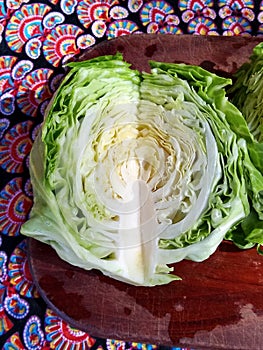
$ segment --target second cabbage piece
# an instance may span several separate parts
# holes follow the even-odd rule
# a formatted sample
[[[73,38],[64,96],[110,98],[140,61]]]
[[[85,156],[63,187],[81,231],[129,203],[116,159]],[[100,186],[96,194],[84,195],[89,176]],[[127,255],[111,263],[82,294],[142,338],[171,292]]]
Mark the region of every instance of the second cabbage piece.
[[[263,186],[262,172],[252,162],[255,142],[241,113],[225,97],[225,88],[232,80],[219,77],[199,67],[180,64],[150,62],[152,73],[142,73],[132,69],[119,53],[113,56],[105,56],[86,61],[69,63],[70,70],[50,104],[41,130],[33,146],[30,161],[30,172],[34,196],[34,203],[29,219],[22,227],[22,233],[51,245],[61,258],[74,265],[87,269],[97,269],[111,277],[134,285],[151,286],[168,283],[179,278],[172,271],[170,264],[186,259],[201,261],[211,256],[228,232],[235,236],[241,222],[253,212],[262,219],[262,206],[258,202]]]
[[[233,86],[228,90],[231,97],[231,101],[242,113],[247,122],[249,129],[255,140],[252,148],[248,145],[253,160],[259,171],[263,174],[263,42],[254,47],[250,60],[243,64],[238,70],[235,75],[235,80]],[[255,192],[252,196],[253,204],[250,214],[245,220],[243,220],[240,226],[239,234],[234,236],[230,232],[228,237],[233,240],[236,244],[242,248],[246,248],[257,243],[259,253],[263,254],[263,217],[262,213],[263,203],[262,180],[257,176],[253,176],[253,170],[250,174],[250,183],[248,187],[248,192]]]

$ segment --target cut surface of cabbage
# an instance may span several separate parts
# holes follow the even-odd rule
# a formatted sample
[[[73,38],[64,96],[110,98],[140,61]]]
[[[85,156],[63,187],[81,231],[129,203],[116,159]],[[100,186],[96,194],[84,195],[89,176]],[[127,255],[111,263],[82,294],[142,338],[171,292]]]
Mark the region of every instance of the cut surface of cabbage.
[[[98,269],[108,276],[134,285],[151,286],[168,283],[179,278],[169,265],[184,259],[203,261],[213,253],[228,233],[235,234],[241,222],[251,214],[251,197],[257,204],[256,195],[260,196],[261,187],[251,189],[251,177],[256,176],[263,183],[261,171],[251,161],[250,153],[255,142],[241,113],[226,99],[224,87],[232,82],[228,79],[222,78],[199,67],[168,63],[150,62],[151,74],[132,70],[119,53],[82,62],[69,63],[70,70],[50,104],[42,127],[32,149],[30,161],[30,173],[34,196],[34,203],[29,219],[22,227],[22,233],[51,245],[62,259],[85,269]],[[259,216],[259,211],[254,204],[253,214]]]

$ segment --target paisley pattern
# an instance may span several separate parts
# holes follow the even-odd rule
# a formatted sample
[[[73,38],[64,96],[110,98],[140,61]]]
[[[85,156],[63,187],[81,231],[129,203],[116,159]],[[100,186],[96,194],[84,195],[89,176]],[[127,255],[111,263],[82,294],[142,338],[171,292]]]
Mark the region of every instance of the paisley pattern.
[[[43,348],[44,342],[44,333],[41,328],[41,321],[39,317],[34,315],[30,317],[26,324],[24,328],[23,335],[23,339],[27,349],[32,350],[40,350]]]
[[[124,35],[126,35],[130,34],[134,32],[137,32],[139,28],[135,22],[128,20],[116,20],[110,24],[107,31],[107,35],[108,39]]]
[[[2,276],[0,284],[0,304],[2,308],[2,306],[5,298],[6,288],[7,283],[6,280],[7,275],[4,271],[4,275],[3,273]],[[1,268],[3,272],[3,269],[6,270],[5,263],[4,261],[3,263],[3,257],[2,260],[2,264]],[[1,252],[4,253],[6,256],[7,259],[7,256],[5,252]]]
[[[22,112],[29,116],[36,117],[38,109],[42,102],[46,100],[51,98],[52,94],[48,85],[48,82],[53,70],[46,68],[42,68],[29,73],[25,77],[21,82],[17,94],[17,102],[18,106]]]
[[[7,313],[11,316],[16,319],[22,319],[26,317],[29,312],[29,304],[26,300],[22,299],[19,295],[15,294],[14,295],[8,296],[5,298],[4,303],[4,307]]]
[[[150,350],[159,349],[158,345],[138,343],[112,339],[98,339],[91,335],[71,327],[48,308],[37,291],[28,267],[26,239],[20,234],[20,227],[27,218],[32,205],[33,195],[28,169],[30,150],[38,132],[48,103],[64,76],[64,64],[71,56],[80,54],[86,49],[104,40],[109,40],[119,36],[141,33],[154,33],[176,35],[184,34],[203,35],[223,35],[227,36],[242,35],[249,36],[254,35],[263,36],[263,1],[243,0],[181,0],[177,1],[165,0],[23,0],[0,0],[0,182],[0,347],[5,350],[40,349],[66,349],[75,350],[86,349],[117,350],[135,349]]]
[[[10,121],[6,118],[2,118],[4,119],[0,119],[0,141],[3,136],[5,132],[8,128],[10,124]]]
[[[15,249],[11,255],[8,266],[8,273],[10,284],[15,287],[15,290],[22,296],[29,298],[34,297],[36,298],[40,296],[37,291],[33,282],[31,274],[29,270],[26,248],[26,243],[24,239]]]
[[[15,89],[15,84],[13,80],[11,75],[12,69],[14,65],[17,60],[15,57],[11,56],[3,56],[1,57],[0,58],[0,112],[5,115],[11,115],[14,111],[14,98],[12,93]]]
[[[233,36],[234,35],[249,35],[251,32],[251,27],[250,23],[246,18],[242,17],[232,16],[230,16],[225,19],[224,20],[222,26],[224,30],[223,35]]]
[[[0,251],[0,281],[1,283],[5,281],[7,277],[7,256],[6,252],[2,251]]]
[[[118,5],[120,1],[116,0],[95,1],[91,0],[83,0],[81,1],[80,1],[77,7],[77,15],[80,22],[84,27],[88,29],[90,26],[98,21],[102,21],[107,23],[110,19],[110,10],[114,5]]]
[[[24,166],[23,162],[25,158],[30,151],[31,150],[32,142],[30,138],[30,130],[32,126],[32,122],[30,121],[19,123],[10,129],[5,135],[0,142],[0,166],[6,171],[12,173],[22,173],[24,170]]]
[[[174,13],[173,7],[168,3],[165,1],[158,1],[153,0],[148,2],[144,4],[140,12],[140,17],[143,24],[143,25],[147,25],[152,22],[157,23],[161,23],[165,21],[166,16],[167,16]]]
[[[95,343],[95,340],[86,333],[82,331],[76,329],[67,324],[62,320],[51,310],[47,308],[45,319],[45,330],[47,335],[47,339],[49,342],[52,348],[59,349],[67,349],[71,346],[75,346],[72,348],[80,349],[84,349],[92,347]]]
[[[14,324],[10,319],[7,314],[3,306],[0,306],[0,336],[3,335],[11,329],[14,325]]]
[[[24,350],[24,346],[19,336],[18,332],[17,332],[13,334],[8,338],[3,347],[3,350]]]
[[[76,38],[84,32],[78,27],[74,25],[67,25],[63,24],[65,25],[60,25],[56,27],[47,35],[46,39],[43,44],[44,55],[48,62],[52,64],[53,66],[57,67],[62,60],[62,59],[66,59],[80,52],[76,45]]]
[[[22,224],[26,219],[32,205],[32,199],[27,196],[26,195],[23,190],[22,181],[22,177],[16,177],[6,184],[2,191],[0,193],[0,229],[2,234],[10,236],[16,236],[20,234],[20,228]]]
[[[7,43],[11,50],[20,53],[22,50],[24,45],[32,38],[36,37],[40,37],[44,35],[44,28],[42,22],[44,17],[51,9],[49,6],[41,3],[35,3],[31,5],[24,5],[13,14],[8,23],[6,29],[6,36],[5,36]]]

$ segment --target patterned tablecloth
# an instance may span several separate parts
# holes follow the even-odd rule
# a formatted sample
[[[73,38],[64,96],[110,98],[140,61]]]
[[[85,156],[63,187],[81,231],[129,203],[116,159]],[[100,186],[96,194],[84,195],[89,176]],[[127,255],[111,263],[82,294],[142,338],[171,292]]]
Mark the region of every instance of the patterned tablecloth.
[[[98,339],[89,334],[72,328],[46,306],[36,289],[29,271],[26,253],[27,247],[24,237],[20,233],[21,224],[27,219],[32,203],[32,193],[28,171],[28,156],[37,131],[42,120],[44,111],[63,74],[63,62],[71,56],[77,54],[103,40],[108,40],[117,36],[143,32],[144,33],[222,35],[263,35],[263,2],[249,0],[223,1],[195,0],[168,1],[156,0],[149,1],[131,0],[127,1],[117,0],[0,0],[0,182],[0,349],[7,349],[111,349],[141,349],[164,348],[159,346],[111,339]]]

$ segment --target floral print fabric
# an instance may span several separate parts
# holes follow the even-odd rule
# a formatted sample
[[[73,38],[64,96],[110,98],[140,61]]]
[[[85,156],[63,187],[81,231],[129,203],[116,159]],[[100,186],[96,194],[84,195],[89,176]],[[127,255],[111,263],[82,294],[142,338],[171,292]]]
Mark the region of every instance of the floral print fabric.
[[[72,328],[47,307],[37,292],[28,267],[25,238],[20,235],[20,227],[27,218],[32,205],[32,192],[28,170],[28,157],[38,129],[42,121],[45,108],[57,87],[63,74],[63,63],[72,56],[78,54],[104,40],[109,40],[118,36],[145,33],[209,35],[223,35],[227,36],[242,35],[263,35],[263,2],[246,0],[227,0],[223,1],[195,0],[168,1],[154,0],[147,1],[135,0],[43,0],[39,1],[23,0],[0,0],[0,345],[1,349],[106,349],[110,350],[139,349],[149,350],[163,347],[150,344],[143,344],[110,339],[98,339],[86,333]]]

